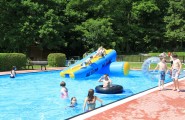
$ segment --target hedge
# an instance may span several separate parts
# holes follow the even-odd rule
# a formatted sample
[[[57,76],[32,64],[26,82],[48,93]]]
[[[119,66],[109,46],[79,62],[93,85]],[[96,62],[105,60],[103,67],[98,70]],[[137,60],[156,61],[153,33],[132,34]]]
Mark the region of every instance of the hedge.
[[[57,67],[61,67],[65,66],[66,60],[66,55],[62,53],[50,53],[47,58],[48,62],[49,67],[50,66]]]
[[[26,55],[22,53],[0,53],[0,71],[4,71],[11,70],[12,68],[12,66],[16,66],[17,69],[21,69],[21,68],[26,66],[27,58],[26,60]]]

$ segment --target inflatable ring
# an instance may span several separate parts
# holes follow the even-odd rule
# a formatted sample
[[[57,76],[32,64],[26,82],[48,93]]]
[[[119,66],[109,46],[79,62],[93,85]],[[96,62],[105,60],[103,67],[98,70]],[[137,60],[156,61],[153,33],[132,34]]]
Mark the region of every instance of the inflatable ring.
[[[123,87],[120,85],[112,85],[112,87],[108,87],[106,88],[102,86],[104,85],[98,85],[98,87],[97,85],[95,89],[97,93],[110,94],[122,93],[123,91]]]

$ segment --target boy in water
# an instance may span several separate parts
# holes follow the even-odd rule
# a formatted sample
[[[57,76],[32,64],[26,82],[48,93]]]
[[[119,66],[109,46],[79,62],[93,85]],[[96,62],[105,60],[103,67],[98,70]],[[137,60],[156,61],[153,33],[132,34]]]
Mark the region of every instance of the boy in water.
[[[160,58],[161,61],[159,62],[154,70],[154,71],[158,69],[159,71],[159,84],[158,87],[159,85],[159,90],[162,90],[164,89],[164,86],[165,74],[167,70],[166,60],[164,58]],[[162,86],[162,89],[161,88]]]
[[[15,78],[16,74],[15,70],[16,72],[16,67],[14,66],[13,65],[10,75],[11,78]]]
[[[103,86],[104,88],[111,87],[112,87],[112,82],[109,77],[108,74],[106,74],[103,76],[97,81],[102,82],[103,82]]]

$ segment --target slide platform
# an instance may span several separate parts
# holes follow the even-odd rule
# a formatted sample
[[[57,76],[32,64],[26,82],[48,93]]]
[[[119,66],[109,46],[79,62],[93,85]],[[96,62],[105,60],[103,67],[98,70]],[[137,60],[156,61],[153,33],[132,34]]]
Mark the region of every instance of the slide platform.
[[[85,62],[85,60],[89,58],[91,56],[93,56],[97,53],[95,52],[94,52],[84,58],[83,59],[68,67],[59,73],[61,77],[72,78],[82,78],[87,77],[95,73],[102,73],[102,70],[103,72],[105,68],[108,69],[108,72],[120,72],[120,71],[125,75],[127,75],[129,70],[129,64],[126,62],[116,62],[116,55],[117,57],[116,51],[112,49],[108,49],[107,51],[106,49],[106,55],[103,57],[93,57],[92,61],[91,59],[92,64],[88,65],[85,67],[81,66],[81,64]],[[124,64],[125,63],[127,64]]]

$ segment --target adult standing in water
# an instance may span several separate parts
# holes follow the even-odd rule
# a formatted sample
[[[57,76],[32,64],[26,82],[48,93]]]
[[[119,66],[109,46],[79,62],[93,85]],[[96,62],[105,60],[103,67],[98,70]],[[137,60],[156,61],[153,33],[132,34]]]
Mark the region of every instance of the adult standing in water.
[[[99,98],[96,96],[94,96],[94,90],[92,89],[91,88],[88,92],[88,96],[85,98],[83,107],[84,113],[86,111],[90,111],[94,109],[95,109],[96,105],[96,100],[98,100],[101,104],[102,106],[103,102],[100,98]],[[86,110],[86,109],[86,104],[88,108],[88,110]]]
[[[176,91],[176,89],[179,93],[180,92],[178,78],[180,74],[182,66],[182,65],[181,61],[176,57],[179,57],[175,54],[173,54],[172,57],[173,57],[172,72],[172,77],[174,85],[174,89],[172,90]]]

